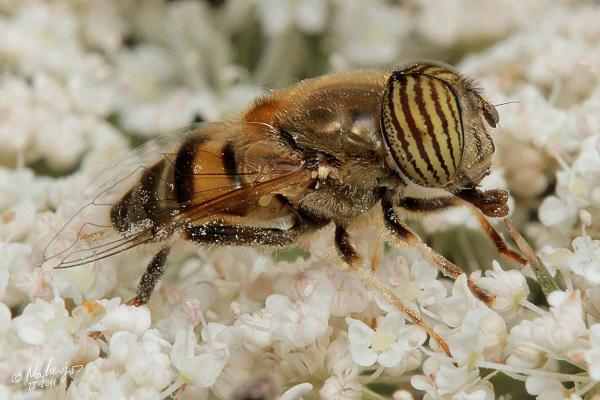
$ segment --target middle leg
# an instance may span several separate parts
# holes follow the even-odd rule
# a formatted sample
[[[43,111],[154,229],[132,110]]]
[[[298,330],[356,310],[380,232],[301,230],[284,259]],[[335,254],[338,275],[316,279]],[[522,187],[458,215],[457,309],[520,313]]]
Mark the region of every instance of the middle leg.
[[[406,315],[411,322],[418,326],[430,336],[434,340],[435,340],[447,356],[451,357],[451,355],[448,344],[426,323],[418,312],[414,310],[403,300],[383,284],[371,269],[367,267],[356,249],[351,242],[347,231],[344,227],[337,225],[335,232],[335,245],[341,259],[350,271],[355,271],[393,305]]]
[[[457,279],[464,271],[453,263],[432,249],[413,232],[401,222],[393,207],[391,200],[385,196],[382,200],[382,204],[384,220],[385,225],[394,243],[402,247],[409,246],[415,247],[425,258],[440,270],[442,274],[452,279]],[[490,295],[480,288],[468,277],[468,283],[469,287],[475,296],[489,306],[493,303],[494,297]]]

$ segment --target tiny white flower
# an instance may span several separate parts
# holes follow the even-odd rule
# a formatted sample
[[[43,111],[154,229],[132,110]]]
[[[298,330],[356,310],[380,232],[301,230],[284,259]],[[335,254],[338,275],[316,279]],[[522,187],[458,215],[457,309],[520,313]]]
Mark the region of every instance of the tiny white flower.
[[[544,245],[538,252],[539,257],[547,268],[549,273],[554,277],[559,270],[563,274],[570,274],[571,270],[571,267],[566,261],[573,253],[569,250],[565,248],[555,248],[549,245]]]
[[[508,364],[532,367],[539,367],[546,361],[546,357],[556,354],[566,358],[571,355],[580,354],[579,350],[584,347],[586,337],[588,330],[583,319],[583,307],[579,291],[569,293],[557,291],[548,295],[548,301],[551,306],[548,313],[531,321],[523,320],[511,329],[507,349],[510,355],[507,360]]]
[[[198,346],[193,330],[189,328],[176,336],[171,355],[171,360],[173,365],[179,372],[181,378],[203,388],[212,386],[219,377],[226,365],[230,353],[225,343],[220,342],[214,343],[208,343]]]
[[[31,267],[30,256],[32,249],[30,245],[19,243],[8,243],[0,242],[0,297],[10,305],[19,303],[24,300],[23,297],[35,292],[34,288],[36,283],[35,278],[31,276]]]
[[[134,383],[140,387],[151,387],[155,390],[160,390],[165,388],[171,380],[171,373],[169,355],[170,345],[161,338],[157,330],[154,329],[146,331],[141,337],[129,331],[119,331],[114,333],[110,338],[109,345],[110,359],[120,366]]]
[[[310,393],[313,389],[313,385],[309,383],[303,383],[294,386],[282,394],[279,400],[302,400],[303,398],[302,396]]]
[[[26,200],[13,206],[0,215],[0,240],[10,242],[23,241],[29,233],[30,229],[33,227],[35,220],[37,208],[31,200]]]
[[[592,137],[587,140],[581,142],[581,151],[578,157],[572,165],[556,173],[557,182],[556,189],[556,196],[549,196],[544,199],[539,211],[540,220],[544,225],[549,227],[558,226],[568,226],[576,220],[581,209],[589,205],[592,191],[598,184],[597,170],[600,165],[600,159],[596,148],[597,138]]]
[[[583,318],[583,306],[581,299],[580,292],[576,291],[571,293],[556,291],[548,295],[548,301],[551,306],[548,315],[535,319],[531,327],[532,330],[531,335],[536,344],[552,352],[565,355],[567,351],[580,347],[583,338],[587,333],[587,328]]]
[[[71,321],[62,299],[58,298],[49,303],[40,299],[27,305],[21,314],[10,321],[8,337],[13,337],[12,346],[14,353],[12,370],[24,370],[30,365],[42,365],[52,359],[53,365],[63,365],[70,362],[78,357],[84,358],[83,354],[90,343],[86,340],[78,341],[72,329]],[[89,353],[95,353],[92,349]]]
[[[328,305],[330,300],[320,307],[312,306],[300,300],[292,304],[288,297],[280,295],[272,295],[267,298],[266,302],[265,311],[271,315],[271,325],[273,329],[272,334],[274,338],[286,341],[296,346],[303,346],[316,340],[327,332],[329,326],[328,322],[330,314]]]
[[[557,226],[566,222],[571,222],[574,218],[577,210],[572,204],[554,195],[552,195],[545,198],[539,208],[539,219],[547,227]]]
[[[437,312],[442,321],[450,327],[459,327],[469,310],[479,307],[482,303],[476,298],[468,287],[467,278],[465,274],[461,274],[456,280],[452,287],[452,295],[440,301],[437,308]]]
[[[333,375],[338,375],[348,377],[357,376],[360,370],[353,361],[350,351],[350,345],[348,337],[344,332],[340,332],[337,338],[327,346],[326,363],[327,371]]]
[[[352,313],[358,313],[362,312],[367,308],[369,301],[368,292],[362,283],[352,274],[332,268],[328,268],[322,273],[326,276],[319,276],[319,274],[308,274],[311,276],[318,279],[317,282],[323,282],[325,279],[332,284],[333,290],[331,312],[333,316],[346,316]]]
[[[276,370],[286,380],[292,382],[296,382],[302,379],[313,379],[318,376],[324,379],[330,375],[326,359],[329,345],[330,343],[328,335],[320,337],[317,341],[300,347],[286,341],[274,341],[272,355],[268,357],[268,370]]]
[[[255,362],[254,355],[243,349],[239,348],[237,349],[233,349],[228,359],[227,363],[219,377],[213,386],[213,390],[217,394],[219,398],[226,399],[232,398],[235,391],[239,389],[240,383],[249,381],[253,375]]]
[[[600,323],[600,288],[596,287],[585,290],[586,310],[587,311],[586,320],[589,326],[593,324]]]
[[[0,302],[0,360],[5,360],[8,355],[7,353],[9,348],[6,342],[5,336],[8,331],[11,320],[11,314],[10,310],[6,304]],[[1,361],[0,363],[0,375],[2,370]]]
[[[176,335],[182,330],[186,329],[190,326],[194,327],[200,324],[203,317],[203,313],[207,313],[213,307],[213,303],[218,297],[216,287],[210,282],[203,281],[197,282],[194,280],[184,279],[181,281],[170,281],[164,280],[161,286],[160,293],[165,301],[160,306],[160,311],[156,306],[158,302],[152,305],[152,312],[153,320],[158,315],[164,316],[154,325],[160,329],[168,340],[173,341]],[[186,262],[183,267],[185,268],[186,264],[191,264]]]
[[[201,337],[204,342],[210,343],[217,347],[226,347],[230,348],[239,346],[240,340],[240,332],[237,326],[230,326],[212,322],[209,322],[201,331]]]
[[[115,263],[111,260],[101,260],[92,264],[81,266],[77,268],[57,269],[52,270],[53,283],[58,289],[61,296],[72,299],[76,303],[80,303],[85,300],[98,299],[102,298],[108,294],[118,283],[118,278]]]
[[[0,209],[5,210],[16,204],[29,200],[38,205],[44,204],[51,181],[34,176],[34,173],[30,169],[22,168],[15,170],[11,170],[4,167],[0,167]]]
[[[377,270],[378,277],[393,291],[400,297],[411,303],[420,305],[423,310],[427,313],[428,308],[435,308],[439,302],[447,296],[447,290],[440,281],[436,279],[438,274],[438,270],[428,262],[422,259],[418,259],[408,263],[401,257],[396,257],[385,261]],[[397,309],[386,299],[376,295],[375,299],[380,308],[388,312],[392,312]]]
[[[572,272],[585,278],[591,286],[600,284],[600,240],[592,240],[592,238],[586,235],[587,236],[579,236],[572,241],[574,252],[565,258],[564,263],[571,267]]]
[[[145,306],[138,307],[121,304],[116,306],[107,304],[107,311],[105,316],[100,320],[96,329],[104,333],[109,335],[114,332],[124,330],[140,335],[150,328],[151,321],[151,317],[149,308]]]
[[[562,400],[570,398],[568,390],[558,381],[549,377],[533,376],[529,376],[525,383],[527,392],[532,395],[536,395],[536,399],[541,400]]]
[[[466,366],[457,367],[449,360],[442,361],[432,358],[428,358],[423,365],[423,375],[415,375],[411,377],[411,385],[415,388],[426,392],[424,399],[429,400],[439,399],[492,400],[495,398],[493,388],[489,382],[478,382],[479,376],[477,369],[471,370]]]
[[[532,330],[534,322],[527,320],[523,320],[511,328],[508,337],[506,350],[508,354],[506,362],[508,365],[512,365],[531,368],[541,367],[547,359],[545,352],[537,345],[532,336]]]
[[[524,275],[519,270],[514,270],[504,271],[498,262],[494,261],[492,271],[486,271],[486,276],[477,280],[477,284],[483,289],[495,296],[494,302],[492,305],[492,309],[506,316],[507,319],[512,319],[522,306],[522,303],[527,300],[529,293],[529,289]]]
[[[406,353],[401,362],[397,366],[390,368],[385,368],[382,374],[382,380],[393,381],[397,376],[401,376],[420,369],[423,363],[424,357],[424,353],[420,349],[416,349]]]
[[[6,304],[0,302],[0,337],[4,336],[4,334],[8,331],[8,327],[11,320],[11,314],[10,310]]]
[[[15,318],[11,324],[11,328],[22,341],[30,345],[42,345],[49,342],[49,337],[61,333],[68,332],[69,328],[69,316],[62,299],[58,299],[52,302],[47,302],[37,298],[36,301],[27,305],[23,313]]]
[[[107,358],[99,358],[87,364],[81,372],[75,375],[73,381],[69,386],[68,392],[70,397],[75,398],[125,398],[129,394],[127,389],[123,387],[129,383],[126,379],[119,379],[122,372],[116,364]]]
[[[244,347],[250,351],[257,352],[271,345],[272,341],[271,334],[270,316],[262,309],[253,314],[243,314],[237,319],[235,324],[239,327],[243,340]]]
[[[320,398],[326,400],[357,400],[363,398],[363,385],[358,381],[357,377],[349,378],[337,375],[327,378],[319,391]]]
[[[405,353],[422,345],[426,339],[425,333],[415,326],[405,326],[405,322],[402,316],[397,312],[392,313],[388,313],[379,323],[376,329],[374,330],[361,321],[350,318],[345,318],[348,325],[348,335],[350,342],[350,351],[353,359],[358,365],[365,366],[370,366],[377,363],[385,367],[393,367],[399,364],[405,355]]]
[[[484,360],[488,360],[496,362],[500,360],[505,344],[507,336],[506,326],[504,321],[499,315],[488,309],[484,308],[472,309],[467,313],[459,330],[451,334],[444,335],[447,339],[452,355],[460,365],[466,365],[471,369],[476,367],[478,362]]]
[[[98,302],[94,301],[86,301],[74,308],[71,313],[72,315],[72,324],[73,328],[81,332],[87,331],[98,322],[106,315],[106,310],[104,306]]]
[[[584,351],[583,355],[585,360],[588,365],[588,371],[591,378],[596,381],[600,381],[600,324],[594,324],[589,328],[590,349]]]

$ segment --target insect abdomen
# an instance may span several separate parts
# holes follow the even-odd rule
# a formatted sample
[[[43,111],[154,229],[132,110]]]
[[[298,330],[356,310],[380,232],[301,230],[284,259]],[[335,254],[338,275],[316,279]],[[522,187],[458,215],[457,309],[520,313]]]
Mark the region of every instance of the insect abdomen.
[[[429,187],[442,187],[450,183],[455,176],[462,157],[464,142],[462,126],[460,104],[457,97],[449,84],[440,78],[420,73],[405,73],[401,71],[393,74],[389,79],[382,105],[382,125],[384,140],[396,165],[404,175],[416,183]]]
[[[179,204],[184,207],[198,205],[205,202],[213,200],[226,193],[241,187],[241,180],[237,167],[236,154],[233,143],[228,140],[207,138],[199,135],[191,135],[186,140],[178,153],[175,163],[174,184]]]
[[[119,231],[123,233],[128,232],[138,224],[158,224],[162,219],[168,216],[163,212],[170,198],[169,194],[164,192],[168,186],[164,184],[167,178],[163,175],[169,172],[170,168],[169,164],[163,160],[158,162],[153,166],[145,170],[140,177],[138,184],[124,195],[111,209],[111,221],[114,227]]]

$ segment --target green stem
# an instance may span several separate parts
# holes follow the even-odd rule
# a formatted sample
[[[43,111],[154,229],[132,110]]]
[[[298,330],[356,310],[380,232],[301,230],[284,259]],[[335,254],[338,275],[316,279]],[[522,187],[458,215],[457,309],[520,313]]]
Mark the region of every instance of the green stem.
[[[519,232],[514,227],[512,223],[509,219],[505,219],[505,223],[508,230],[520,249],[524,254],[528,261],[540,285],[542,290],[546,297],[552,292],[560,289],[559,287],[544,265],[531,247]]]
[[[364,385],[363,400],[389,400],[389,398],[383,396],[377,393],[365,386]]]

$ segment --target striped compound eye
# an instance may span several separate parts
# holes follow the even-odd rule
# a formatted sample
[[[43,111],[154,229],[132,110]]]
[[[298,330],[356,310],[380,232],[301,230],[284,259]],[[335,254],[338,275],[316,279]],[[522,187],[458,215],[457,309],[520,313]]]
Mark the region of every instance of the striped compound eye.
[[[388,81],[382,104],[381,121],[383,136],[388,151],[398,170],[415,183],[428,187],[443,187],[451,183],[455,176],[463,155],[464,139],[460,105],[456,93],[447,80],[420,72],[397,71],[392,74]]]

